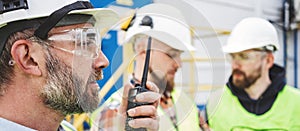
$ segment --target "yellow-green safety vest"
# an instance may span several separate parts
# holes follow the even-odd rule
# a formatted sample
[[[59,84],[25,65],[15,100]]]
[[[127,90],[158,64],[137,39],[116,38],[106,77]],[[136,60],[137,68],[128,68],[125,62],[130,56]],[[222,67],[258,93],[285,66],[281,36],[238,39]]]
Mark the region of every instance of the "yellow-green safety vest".
[[[209,124],[211,128],[215,131],[260,131],[264,130],[273,131],[300,131],[300,101],[299,103],[300,97],[300,92],[299,90],[289,86],[285,86],[282,91],[280,91],[277,97],[270,110],[265,113],[261,115],[257,115],[249,112],[243,108],[239,101],[237,96],[233,95],[229,88],[225,87],[218,103],[213,109],[208,107],[214,107],[209,105],[207,108]]]
[[[185,130],[192,131],[198,131],[200,130],[199,123],[198,110],[193,100],[190,99],[183,91],[176,89],[174,89],[171,94],[173,99],[176,111],[178,131],[187,131]],[[160,117],[160,125],[159,130],[162,131],[176,131],[176,130],[171,121],[171,120],[167,114],[165,114],[165,113],[161,107],[159,106],[158,110],[158,114]]]

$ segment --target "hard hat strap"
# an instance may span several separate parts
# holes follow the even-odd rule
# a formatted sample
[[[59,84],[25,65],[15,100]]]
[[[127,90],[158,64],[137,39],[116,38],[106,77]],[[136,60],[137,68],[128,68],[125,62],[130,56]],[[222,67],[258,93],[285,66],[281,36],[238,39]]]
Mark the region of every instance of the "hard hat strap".
[[[86,9],[93,8],[93,7],[89,2],[85,1],[78,1],[74,3],[69,5],[65,6],[62,8],[58,10],[57,10],[51,14],[43,24],[41,24],[35,32],[34,35],[44,40],[47,39],[48,35],[48,32],[66,15],[71,11],[74,10],[82,9]]]
[[[37,19],[33,21],[25,21],[25,20],[9,23],[5,26],[1,28],[0,29],[0,57],[2,54],[2,52],[6,44],[8,38],[12,33],[22,31],[22,30],[31,28],[38,27],[40,24],[42,19]]]
[[[9,23],[0,29],[0,57],[1,55],[8,38],[12,33],[21,31],[27,29],[40,27],[41,23],[43,23],[44,22],[46,18],[44,17],[42,18],[41,18],[30,20],[22,20]],[[96,20],[91,15],[79,14],[71,14],[66,16],[55,25],[56,26],[62,26],[66,25],[77,24],[85,22],[89,23],[94,24]]]

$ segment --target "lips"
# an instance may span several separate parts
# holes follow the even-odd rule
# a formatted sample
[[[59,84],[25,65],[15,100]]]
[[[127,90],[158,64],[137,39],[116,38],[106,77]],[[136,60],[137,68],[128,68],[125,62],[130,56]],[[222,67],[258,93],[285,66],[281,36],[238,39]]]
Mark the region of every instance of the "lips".
[[[234,71],[233,69],[232,75],[234,79],[242,79],[245,75],[245,73],[240,70],[236,69]]]
[[[89,78],[87,82],[88,85],[92,87],[99,87],[97,83],[97,80],[99,80],[103,79],[103,75],[102,71],[97,71],[93,73],[89,76]]]

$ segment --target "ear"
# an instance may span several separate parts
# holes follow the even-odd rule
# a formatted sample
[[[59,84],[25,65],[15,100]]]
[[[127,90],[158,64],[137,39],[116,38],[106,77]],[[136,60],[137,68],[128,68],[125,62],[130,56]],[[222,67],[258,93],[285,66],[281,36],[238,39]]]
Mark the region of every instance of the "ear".
[[[39,64],[37,63],[38,57],[36,56],[39,56],[35,50],[37,49],[33,49],[38,47],[34,46],[33,45],[30,41],[24,40],[17,40],[17,41],[13,43],[13,45],[11,49],[11,54],[16,63],[16,64],[20,69],[26,73],[34,75],[39,76],[43,73],[42,72],[39,67]]]
[[[274,55],[272,53],[268,53],[267,56],[267,60],[266,58],[267,62],[267,66],[269,70],[273,65],[274,63]]]

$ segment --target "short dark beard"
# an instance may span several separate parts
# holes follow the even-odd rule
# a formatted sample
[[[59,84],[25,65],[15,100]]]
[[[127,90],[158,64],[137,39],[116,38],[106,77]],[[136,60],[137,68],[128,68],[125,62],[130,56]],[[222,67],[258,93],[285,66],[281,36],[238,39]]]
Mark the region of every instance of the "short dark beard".
[[[250,87],[252,85],[261,77],[261,73],[260,73],[256,76],[252,76],[254,75],[247,77],[246,75],[243,71],[236,69],[234,71],[233,69],[232,75],[237,74],[239,74],[243,76],[244,78],[244,80],[242,81],[238,81],[233,79],[233,83],[235,87],[236,86],[238,88],[242,89],[246,89]],[[257,71],[259,72],[260,71],[260,67]]]

